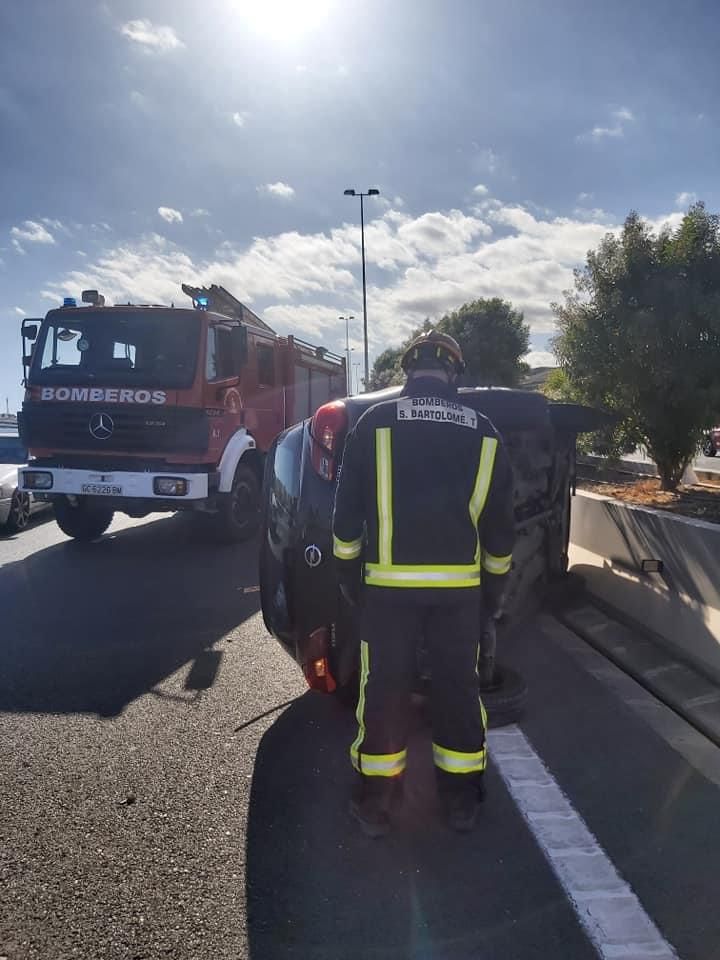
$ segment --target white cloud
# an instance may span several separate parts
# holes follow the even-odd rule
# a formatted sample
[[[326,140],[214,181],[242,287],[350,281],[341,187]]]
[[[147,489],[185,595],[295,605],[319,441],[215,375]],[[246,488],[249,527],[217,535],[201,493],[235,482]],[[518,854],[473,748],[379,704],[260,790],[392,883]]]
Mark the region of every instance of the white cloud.
[[[75,251],[77,255],[83,258],[87,258],[87,253],[84,251],[78,249],[78,250]]]
[[[612,217],[606,212],[600,208],[595,208],[575,207],[572,214],[580,220],[598,223],[606,223],[611,221]]]
[[[181,212],[173,208],[161,206],[157,210],[159,216],[169,223],[183,223],[183,216]]]
[[[544,367],[556,367],[558,364],[554,354],[549,351],[543,350],[532,350],[522,358],[531,368]]]
[[[624,136],[624,128],[619,124],[612,127],[595,126],[590,133],[591,139],[598,140],[605,138],[618,138]]]
[[[41,218],[41,222],[52,229],[65,231],[66,229],[60,220],[45,217]]]
[[[129,96],[131,103],[139,110],[146,113],[150,112],[150,99],[144,94],[137,90],[132,90]]]
[[[474,145],[477,150],[474,162],[474,166],[478,172],[485,172],[492,175],[498,171],[500,163],[500,157],[490,148],[479,148],[475,143]]]
[[[594,194],[587,192],[580,192],[577,197],[577,201],[581,204],[588,203],[594,199]]]
[[[249,117],[249,113],[245,112],[239,112],[237,111],[232,113],[232,121],[237,127],[242,128],[246,125],[246,122]]]
[[[693,192],[684,191],[677,194],[675,200],[675,205],[680,208],[686,208],[697,202],[697,194]]]
[[[489,192],[487,187],[483,184],[477,184],[473,189],[473,193],[478,196],[486,196]]]
[[[14,308],[14,312],[18,315],[24,317],[26,316],[26,312],[24,308],[19,306],[15,306]]]
[[[189,215],[194,218],[209,217],[211,212],[204,208],[196,208],[191,211]]]
[[[283,182],[279,181],[278,182],[265,184],[257,188],[258,193],[285,199],[291,198],[295,195],[295,191],[293,187]]]
[[[10,233],[12,243],[18,253],[26,253],[23,244],[31,244],[50,245],[55,244],[55,238],[46,228],[42,223],[27,220],[20,226],[12,226]]]
[[[573,269],[584,262],[587,251],[596,247],[609,231],[617,231],[620,226],[595,217],[552,217],[513,204],[490,207],[483,217],[460,210],[429,211],[416,218],[396,209],[380,211],[366,225],[369,336],[373,353],[399,342],[426,318],[436,318],[475,297],[502,296],[524,312],[536,340],[532,356],[546,352],[546,336],[555,329],[549,305],[573,285]],[[222,243],[208,259],[194,259],[180,246],[156,234],[113,246],[46,288],[45,292],[52,301],[85,288],[99,288],[110,301],[181,302],[180,283],[222,284],[282,332],[295,331],[340,352],[344,351],[344,327],[336,317],[349,313],[362,317],[359,225],[350,222],[328,232],[305,234],[293,231],[253,240],[248,244]],[[674,226],[682,217],[681,212],[650,223],[657,230],[664,222]]]
[[[612,124],[597,124],[588,132],[579,135],[576,139],[579,141],[588,141],[599,142],[605,139],[615,139],[624,137],[626,125],[635,121],[635,116],[629,108],[622,107],[611,112],[611,116],[614,121]]]
[[[121,26],[120,32],[129,40],[147,50],[158,52],[164,52],[185,47],[184,43],[180,40],[172,27],[155,25],[146,19],[130,20]]]

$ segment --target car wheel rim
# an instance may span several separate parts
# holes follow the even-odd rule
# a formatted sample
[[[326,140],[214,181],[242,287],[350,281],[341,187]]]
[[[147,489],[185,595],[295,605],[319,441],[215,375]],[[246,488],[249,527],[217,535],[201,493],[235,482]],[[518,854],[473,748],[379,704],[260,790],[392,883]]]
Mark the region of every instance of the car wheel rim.
[[[24,529],[28,524],[30,517],[30,500],[28,495],[18,491],[14,494],[11,510],[11,516],[14,526],[18,529]]]

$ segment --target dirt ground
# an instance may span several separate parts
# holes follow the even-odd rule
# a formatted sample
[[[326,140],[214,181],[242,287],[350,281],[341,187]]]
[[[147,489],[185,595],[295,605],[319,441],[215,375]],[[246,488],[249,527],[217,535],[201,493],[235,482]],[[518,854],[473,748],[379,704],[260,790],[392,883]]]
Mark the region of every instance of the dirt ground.
[[[720,487],[705,485],[681,486],[676,493],[661,491],[659,479],[649,478],[625,483],[601,482],[578,479],[578,488],[618,499],[628,503],[664,510],[684,516],[720,524]]]

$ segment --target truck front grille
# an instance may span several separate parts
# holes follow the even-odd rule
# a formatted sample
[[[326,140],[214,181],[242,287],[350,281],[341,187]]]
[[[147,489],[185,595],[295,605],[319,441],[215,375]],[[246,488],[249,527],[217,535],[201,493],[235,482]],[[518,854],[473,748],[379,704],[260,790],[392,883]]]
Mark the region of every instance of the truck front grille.
[[[207,450],[209,434],[208,421],[204,410],[183,407],[161,408],[145,406],[136,408],[125,405],[86,404],[26,401],[23,405],[20,426],[24,443],[29,449],[72,450],[90,450],[94,452],[165,453],[181,453],[198,454]]]

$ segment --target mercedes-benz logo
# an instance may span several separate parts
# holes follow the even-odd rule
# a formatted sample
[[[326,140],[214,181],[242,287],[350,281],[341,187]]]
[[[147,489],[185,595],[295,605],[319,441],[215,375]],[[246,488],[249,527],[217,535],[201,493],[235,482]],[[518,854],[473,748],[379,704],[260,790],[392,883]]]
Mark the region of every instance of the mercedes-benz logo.
[[[111,417],[105,413],[96,413],[90,418],[89,425],[89,431],[94,438],[102,441],[109,439],[113,432],[114,428],[114,423]]]
[[[323,558],[322,553],[318,546],[314,544],[312,544],[305,548],[305,560],[309,567],[314,568],[320,565]]]

